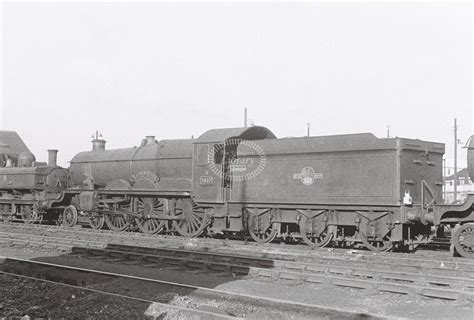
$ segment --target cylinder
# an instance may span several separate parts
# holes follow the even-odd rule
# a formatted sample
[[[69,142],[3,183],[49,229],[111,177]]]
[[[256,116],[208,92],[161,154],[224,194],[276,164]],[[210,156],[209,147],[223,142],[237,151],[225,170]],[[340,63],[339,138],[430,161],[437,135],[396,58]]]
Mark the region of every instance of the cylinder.
[[[56,167],[57,165],[57,156],[58,150],[54,149],[50,149],[52,150],[48,150],[48,166],[52,167]]]

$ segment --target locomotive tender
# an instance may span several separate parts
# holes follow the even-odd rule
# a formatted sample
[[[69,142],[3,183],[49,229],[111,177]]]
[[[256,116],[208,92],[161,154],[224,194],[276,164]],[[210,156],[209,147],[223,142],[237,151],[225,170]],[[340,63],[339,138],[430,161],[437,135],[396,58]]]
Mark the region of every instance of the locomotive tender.
[[[33,209],[43,212],[61,213],[57,218],[65,225],[72,226],[78,223],[87,223],[94,228],[102,228],[105,223],[111,230],[124,230],[135,227],[146,233],[171,232],[190,237],[206,234],[250,235],[257,242],[269,242],[276,238],[301,240],[312,246],[325,246],[332,242],[338,244],[362,243],[371,250],[381,251],[429,242],[433,236],[432,227],[442,231],[443,226],[453,227],[452,242],[462,256],[472,257],[474,245],[472,233],[474,218],[474,195],[470,195],[463,204],[445,206],[442,199],[442,160],[445,144],[402,138],[379,139],[371,134],[360,134],[278,139],[268,128],[257,126],[245,128],[214,129],[206,132],[196,139],[168,140],[157,141],[153,136],[146,137],[138,147],[110,150],[105,149],[105,140],[95,137],[91,151],[78,153],[71,161],[67,188],[62,177],[55,180],[59,193],[39,188],[31,188]],[[470,139],[468,154],[468,164],[471,176],[474,177],[474,139]],[[0,200],[3,205],[11,194],[1,185],[3,195]],[[0,168],[0,176],[8,173],[9,168]],[[57,168],[53,162],[46,168]],[[50,182],[40,185],[51,187]]]

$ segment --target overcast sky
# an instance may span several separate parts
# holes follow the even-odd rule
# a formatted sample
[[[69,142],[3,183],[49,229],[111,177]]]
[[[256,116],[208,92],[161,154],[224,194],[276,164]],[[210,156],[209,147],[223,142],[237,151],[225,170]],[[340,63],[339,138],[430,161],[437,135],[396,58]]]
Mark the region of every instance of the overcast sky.
[[[460,138],[464,143],[472,132],[472,9],[470,3],[447,4],[437,3],[247,3],[142,3],[2,3],[2,129],[17,130],[40,160],[46,159],[46,148],[59,148],[59,162],[64,165],[76,152],[90,149],[91,133],[98,128],[108,140],[107,148],[138,145],[143,136],[153,134],[159,139],[196,137],[211,128],[243,126],[243,106],[248,108],[251,122],[269,127],[278,137],[305,135],[309,121],[312,135],[370,132],[385,138],[389,124],[391,135],[446,142],[449,160],[453,149],[453,118],[458,117]],[[465,153],[461,152],[461,164],[465,163]]]

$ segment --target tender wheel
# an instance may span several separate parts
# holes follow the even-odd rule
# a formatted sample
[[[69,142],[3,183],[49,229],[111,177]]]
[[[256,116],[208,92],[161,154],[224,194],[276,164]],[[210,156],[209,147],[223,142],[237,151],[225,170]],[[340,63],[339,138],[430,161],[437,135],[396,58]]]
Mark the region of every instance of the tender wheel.
[[[62,219],[62,223],[64,226],[71,227],[75,226],[77,224],[78,218],[77,210],[74,206],[70,205],[64,209]]]
[[[392,225],[392,212],[359,212],[359,224],[357,230],[359,238],[366,248],[372,251],[383,252],[391,250],[394,244],[391,240],[391,228],[388,226]]]
[[[390,240],[390,234],[385,234],[382,238],[378,237],[374,238],[375,237],[364,234],[362,231],[359,231],[359,235],[360,239],[362,242],[369,250],[379,252],[383,252],[388,251],[393,248],[393,244]]]
[[[22,219],[25,224],[31,224],[37,221],[38,220],[38,216],[37,212],[33,209],[33,205],[23,205],[20,207],[20,211]]]
[[[105,220],[103,215],[97,214],[99,213],[93,212],[89,218],[89,224],[92,229],[97,229],[95,230],[101,229],[103,228]]]
[[[247,227],[247,231],[254,241],[261,243],[267,243],[273,241],[276,236],[277,232],[276,225],[274,227],[272,221],[271,210],[270,213],[266,213],[261,215],[249,214],[248,219]]]
[[[452,237],[452,241],[455,248],[458,253],[462,256],[466,258],[474,259],[474,223],[467,223],[458,228],[454,233]]]
[[[167,221],[162,219],[165,218],[165,212],[167,209],[167,202],[165,199],[161,201],[157,198],[136,198],[134,201],[134,213],[140,214],[140,218],[135,218],[135,221],[139,229],[144,233],[150,234],[154,234],[159,232],[163,230],[165,226]]]
[[[0,206],[0,218],[2,222],[7,223],[11,222],[13,220],[12,205],[10,204],[3,204],[1,205]]]
[[[209,224],[209,219],[206,215],[204,208],[199,207],[193,203],[191,199],[177,199],[173,210],[174,216],[178,219],[175,221],[173,221],[173,226],[176,231],[181,235],[187,237],[195,237],[200,235]]]
[[[333,235],[332,233],[328,233],[327,226],[322,219],[312,218],[307,218],[306,216],[302,216],[299,223],[300,233],[303,241],[307,244],[314,247],[323,247],[329,244],[332,239]]]

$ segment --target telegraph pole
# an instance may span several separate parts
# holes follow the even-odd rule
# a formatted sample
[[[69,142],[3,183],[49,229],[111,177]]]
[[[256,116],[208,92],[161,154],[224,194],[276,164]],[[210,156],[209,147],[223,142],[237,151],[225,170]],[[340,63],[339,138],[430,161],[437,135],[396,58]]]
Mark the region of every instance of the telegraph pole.
[[[390,125],[387,125],[387,138],[390,138]]]
[[[446,158],[443,158],[442,161],[442,167],[443,185],[442,190],[443,200],[446,201],[446,182]]]
[[[307,126],[307,137],[310,137],[310,127],[311,125],[308,121]]]
[[[457,146],[458,142],[457,135],[457,120],[455,117],[454,122],[454,202],[458,201],[457,200]]]

